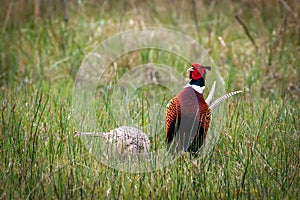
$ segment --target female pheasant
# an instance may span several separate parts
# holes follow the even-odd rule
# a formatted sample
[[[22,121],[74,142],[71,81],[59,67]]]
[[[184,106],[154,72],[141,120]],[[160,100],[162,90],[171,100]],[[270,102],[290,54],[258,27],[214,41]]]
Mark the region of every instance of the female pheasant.
[[[202,145],[207,133],[209,127],[210,121],[210,112],[209,105],[205,101],[203,96],[203,92],[205,88],[205,80],[206,70],[211,70],[211,67],[207,66],[202,66],[199,64],[193,64],[189,70],[189,77],[191,80],[179,93],[176,97],[171,100],[167,106],[166,119],[166,139],[169,147],[176,151],[181,150],[192,152],[196,152]]]
[[[108,148],[110,149],[106,152],[109,152],[114,151],[115,153],[122,154],[148,154],[150,149],[150,141],[147,135],[140,130],[134,127],[130,126],[122,126],[117,128],[116,128],[108,132],[76,132],[76,137],[84,136],[93,137],[99,137],[103,139],[106,143]]]

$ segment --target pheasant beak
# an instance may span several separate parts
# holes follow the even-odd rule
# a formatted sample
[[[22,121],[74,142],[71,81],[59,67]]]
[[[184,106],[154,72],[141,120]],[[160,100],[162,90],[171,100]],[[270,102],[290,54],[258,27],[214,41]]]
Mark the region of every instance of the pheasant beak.
[[[191,72],[195,70],[193,69],[195,68],[191,67],[186,71]]]

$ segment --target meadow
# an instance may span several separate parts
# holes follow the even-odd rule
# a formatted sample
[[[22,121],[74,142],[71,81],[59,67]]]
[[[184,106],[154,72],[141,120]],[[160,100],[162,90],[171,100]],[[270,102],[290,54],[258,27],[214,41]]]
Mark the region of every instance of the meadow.
[[[299,199],[300,195],[300,103],[300,59],[300,5],[297,0],[261,1],[172,1],[76,1],[67,3],[64,13],[60,1],[46,2],[37,9],[36,4],[22,1],[4,1],[0,17],[0,87],[1,92],[0,143],[0,199]],[[141,173],[127,173],[109,167],[100,162],[86,147],[81,139],[73,137],[78,125],[72,113],[73,91],[77,73],[86,56],[102,41],[120,32],[143,27],[157,27],[171,29],[185,34],[198,41],[206,50],[218,68],[224,80],[226,92],[240,89],[245,92],[230,99],[222,111],[224,123],[218,140],[209,154],[199,157],[197,166],[193,165],[189,156],[185,156],[166,167],[151,172]],[[115,109],[110,105],[111,88],[122,75],[135,66],[154,62],[172,66],[185,77],[188,62],[173,55],[160,54],[159,50],[142,50],[124,55],[109,66],[108,77],[104,83],[98,83],[98,95],[101,102],[97,115],[100,131],[111,130],[117,126],[111,111]],[[157,127],[149,127],[148,106],[158,102],[163,108],[172,96],[165,88],[158,88],[151,85],[135,92],[131,106],[130,115],[139,117],[136,122],[143,130],[154,130],[158,132],[157,137],[151,140],[154,148],[160,148],[164,143],[164,127],[163,122]],[[160,115],[164,118],[164,110],[160,110]]]

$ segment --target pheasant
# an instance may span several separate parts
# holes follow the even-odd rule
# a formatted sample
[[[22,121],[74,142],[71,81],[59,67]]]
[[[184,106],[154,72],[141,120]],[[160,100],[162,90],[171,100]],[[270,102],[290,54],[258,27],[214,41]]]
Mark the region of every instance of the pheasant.
[[[215,89],[215,81],[206,101],[203,96],[203,92],[205,88],[205,82],[206,70],[211,70],[211,66],[203,66],[199,64],[192,64],[191,68],[188,69],[190,82],[179,92],[179,94],[170,101],[167,106],[166,119],[166,141],[168,145],[168,150],[172,149],[174,151],[182,150],[195,153],[200,149],[203,144],[207,134],[210,123],[211,113],[226,99],[236,94],[242,92],[240,91],[231,92],[222,96],[213,102],[212,101]]]
[[[177,141],[185,140],[183,144],[185,144],[184,149],[195,153],[202,145],[207,133],[209,126],[211,113],[224,101],[228,98],[242,91],[231,92],[224,95],[212,102],[215,89],[216,82],[214,82],[206,101],[203,97],[203,92],[205,88],[205,80],[206,70],[211,70],[211,67],[207,66],[202,66],[199,64],[193,64],[189,70],[189,77],[191,80],[189,84],[187,84],[177,96],[171,100],[167,106],[166,123],[167,142],[169,147],[178,135]],[[147,135],[137,128],[130,126],[122,126],[107,132],[76,132],[76,137],[99,137],[103,139],[107,142],[109,148],[111,148],[119,154],[149,154],[150,150],[150,141]]]
[[[108,132],[78,132],[74,135],[77,137],[81,136],[96,137],[100,137],[104,139],[107,143],[109,148],[119,154],[138,154],[136,153],[143,154],[147,154],[149,153],[150,145],[150,141],[147,135],[140,130],[134,127],[128,126],[123,126],[116,128]],[[109,149],[108,152],[110,152]]]

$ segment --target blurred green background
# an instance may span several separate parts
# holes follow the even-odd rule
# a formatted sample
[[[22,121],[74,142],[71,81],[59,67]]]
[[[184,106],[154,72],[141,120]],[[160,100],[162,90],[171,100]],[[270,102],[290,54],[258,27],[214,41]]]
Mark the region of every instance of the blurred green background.
[[[58,0],[48,1],[37,0],[33,1],[6,1],[2,3],[0,14],[1,20],[1,85],[22,82],[27,76],[28,80],[35,81],[41,77],[49,80],[74,78],[82,60],[82,56],[89,52],[94,45],[112,35],[128,29],[147,27],[163,27],[178,30],[196,39],[207,49],[221,71],[222,76],[226,79],[229,88],[236,87],[232,85],[233,78],[239,87],[247,87],[260,95],[290,96],[295,97],[299,96],[299,69],[297,65],[299,57],[299,4],[296,0],[292,1],[154,1],[67,1]],[[246,26],[255,44],[253,44],[238,21],[235,16],[239,17]],[[131,63],[121,63],[125,65]]]
[[[173,199],[199,198],[214,199],[262,198],[267,199],[299,199],[300,171],[299,119],[300,75],[300,25],[299,21],[300,7],[298,0],[249,0],[200,1],[192,0],[182,1],[160,0],[140,1],[136,0],[118,1],[75,0],[71,1],[57,0],[2,0],[0,10],[0,87],[1,92],[0,145],[0,199],[82,198],[137,199],[147,198],[156,199],[166,198]],[[166,168],[151,173],[141,174],[132,174],[122,173],[104,166],[89,153],[78,139],[73,137],[75,126],[71,113],[73,84],[78,70],[85,56],[100,42],[119,32],[142,27],[161,27],[179,31],[197,40],[208,52],[218,67],[225,82],[227,91],[242,89],[244,93],[238,97],[231,99],[224,116],[227,120],[220,140],[212,153],[201,158],[197,168],[186,157]],[[127,54],[120,58],[115,65],[120,73],[140,64],[157,59],[156,54],[146,52]],[[98,116],[105,131],[115,128],[115,123],[108,123],[109,112],[103,111]],[[185,75],[187,66],[183,66],[175,60],[170,60]],[[165,137],[162,130],[161,141]],[[110,110],[109,104],[105,109]]]

